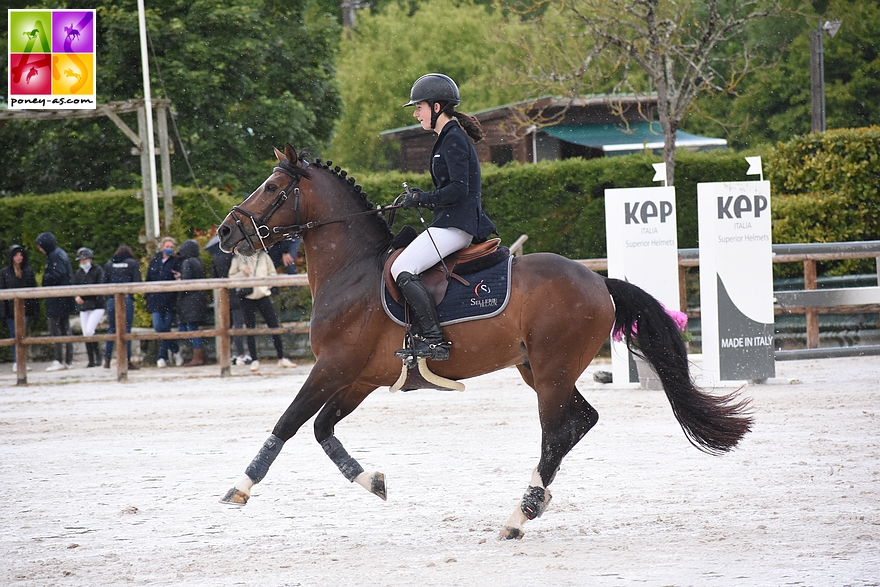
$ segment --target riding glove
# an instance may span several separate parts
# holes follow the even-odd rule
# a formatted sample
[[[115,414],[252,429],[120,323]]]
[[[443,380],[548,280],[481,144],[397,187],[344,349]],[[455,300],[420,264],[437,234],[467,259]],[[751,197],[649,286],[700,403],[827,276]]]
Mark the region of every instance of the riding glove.
[[[422,206],[423,207],[427,206],[427,202],[420,198],[423,194],[422,190],[413,187],[406,192],[406,196],[402,204],[403,209],[409,209]]]

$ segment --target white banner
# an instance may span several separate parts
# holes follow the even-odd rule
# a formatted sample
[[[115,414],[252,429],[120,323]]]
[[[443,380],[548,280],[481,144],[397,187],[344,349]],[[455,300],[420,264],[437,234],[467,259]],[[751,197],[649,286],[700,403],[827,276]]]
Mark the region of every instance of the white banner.
[[[605,191],[606,235],[608,262],[608,276],[636,284],[661,301],[668,309],[679,310],[678,254],[675,191],[675,187],[643,187],[645,188],[611,189]],[[639,378],[632,360],[624,342],[612,341],[612,376],[614,382],[638,382]]]
[[[742,182],[700,183],[698,187],[702,345],[704,375],[712,381],[760,380],[775,376],[771,217],[770,212],[770,183],[766,181]]]

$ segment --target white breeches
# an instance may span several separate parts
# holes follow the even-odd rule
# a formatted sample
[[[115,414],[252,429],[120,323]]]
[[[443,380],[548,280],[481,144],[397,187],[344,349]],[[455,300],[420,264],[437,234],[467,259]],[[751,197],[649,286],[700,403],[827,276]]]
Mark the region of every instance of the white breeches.
[[[469,233],[453,227],[445,228],[431,227],[419,234],[416,238],[393,263],[391,269],[392,276],[396,281],[399,274],[404,271],[417,275],[439,262],[443,258],[470,245],[473,237]]]
[[[87,310],[80,312],[80,318],[82,331],[84,336],[91,336],[95,334],[97,326],[101,321],[104,315],[105,311],[102,307],[101,309]]]

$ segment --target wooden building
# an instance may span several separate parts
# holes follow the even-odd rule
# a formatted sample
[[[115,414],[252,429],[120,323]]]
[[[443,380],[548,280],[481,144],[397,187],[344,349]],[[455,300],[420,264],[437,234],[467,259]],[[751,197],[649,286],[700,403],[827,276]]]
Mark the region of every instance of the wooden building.
[[[537,100],[507,105],[474,113],[486,132],[486,138],[475,146],[480,161],[502,165],[513,161],[525,163],[576,157],[590,158],[640,152],[646,149],[662,152],[663,136],[659,122],[652,119],[656,103],[656,96],[595,96],[576,99],[542,98]],[[400,142],[399,170],[406,172],[425,172],[436,136],[416,125],[381,132],[382,140]],[[701,137],[678,131],[676,147],[689,149],[726,148],[726,140]]]

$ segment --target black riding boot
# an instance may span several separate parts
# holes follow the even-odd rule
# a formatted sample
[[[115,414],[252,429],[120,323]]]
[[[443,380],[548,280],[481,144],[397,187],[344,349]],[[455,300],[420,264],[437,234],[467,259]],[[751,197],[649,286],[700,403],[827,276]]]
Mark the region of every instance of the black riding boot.
[[[95,367],[99,364],[100,360],[98,348],[98,343],[94,342],[85,343],[88,356],[88,362],[87,367]]]
[[[434,300],[419,277],[408,272],[401,272],[397,279],[397,284],[410,307],[412,314],[414,349],[400,349],[394,355],[403,358],[414,355],[418,357],[439,361],[449,360],[450,344],[447,342],[439,325],[439,318]]]

